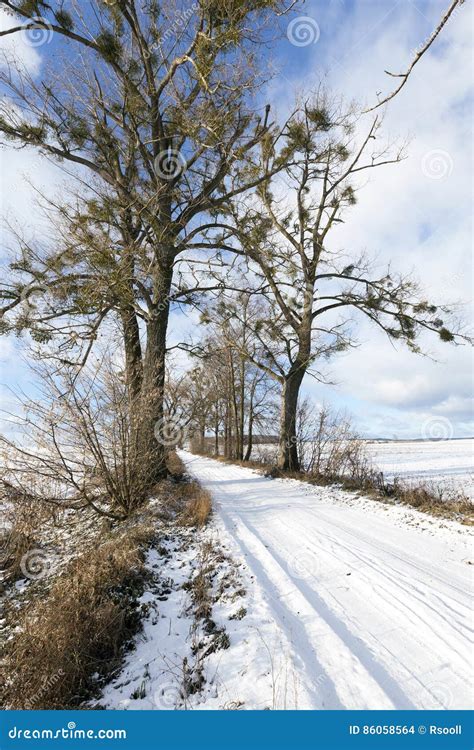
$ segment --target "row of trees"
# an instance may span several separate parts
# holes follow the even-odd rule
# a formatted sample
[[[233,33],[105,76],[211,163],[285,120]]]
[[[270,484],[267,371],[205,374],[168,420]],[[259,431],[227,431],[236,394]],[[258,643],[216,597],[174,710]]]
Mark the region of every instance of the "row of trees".
[[[257,301],[250,292],[242,292],[234,309],[239,311],[239,316],[229,316],[230,304],[219,303],[212,317],[207,309],[201,319],[206,331],[205,336],[194,345],[186,347],[194,360],[199,362],[179,380],[179,389],[177,394],[172,379],[168,380],[169,405],[167,409],[168,420],[173,420],[178,410],[175,405],[179,402],[184,405],[187,420],[180,415],[177,420],[177,430],[181,442],[190,437],[193,448],[229,458],[248,461],[251,457],[255,439],[263,435],[267,436],[273,432],[278,419],[278,403],[280,395],[277,383],[257,363],[259,355],[264,356],[261,344],[256,335],[263,311],[261,300]]]
[[[141,500],[164,473],[169,416],[186,424],[197,421],[202,440],[210,430],[217,442],[222,434],[227,456],[247,458],[255,428],[266,419],[280,395],[279,467],[299,468],[295,417],[302,382],[307,372],[324,380],[324,361],[356,341],[358,317],[363,316],[416,351],[419,332],[429,330],[449,342],[463,339],[448,312],[427,301],[416,283],[387,269],[379,273],[368,258],[334,250],[329,238],[355,202],[365,173],[402,159],[400,147],[383,141],[380,116],[347,107],[319,90],[297,101],[285,122],[274,121],[270,106],[259,104],[259,91],[266,78],[262,50],[298,3],[275,0],[198,0],[189,15],[185,3],[125,0],[72,4],[1,0],[13,20],[5,35],[36,29],[54,35],[53,57],[44,61],[39,79],[8,51],[1,72],[0,134],[12,145],[36,150],[57,162],[70,178],[60,198],[41,196],[53,233],[43,244],[18,236],[20,250],[11,265],[11,277],[1,288],[3,333],[28,331],[62,399],[83,411],[98,378],[87,375],[101,336],[117,330],[123,385],[120,395],[121,430],[128,446],[107,480],[127,465],[128,496]],[[171,372],[168,393],[165,386],[170,310],[198,307],[213,330],[187,348],[203,359],[175,402],[173,389],[180,394],[179,379]],[[97,474],[107,462],[94,447],[86,475]],[[77,481],[77,470],[69,467],[77,495],[86,495],[86,483]],[[188,389],[198,391],[190,412]]]

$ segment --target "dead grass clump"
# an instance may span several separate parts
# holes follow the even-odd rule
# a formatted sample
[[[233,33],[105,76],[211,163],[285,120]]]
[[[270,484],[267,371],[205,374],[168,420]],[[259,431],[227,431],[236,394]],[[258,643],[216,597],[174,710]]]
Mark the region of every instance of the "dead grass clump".
[[[209,493],[200,488],[196,495],[190,499],[184,511],[181,516],[181,523],[185,526],[196,526],[200,528],[206,524],[211,513],[212,507],[212,502]]]
[[[453,495],[448,494],[442,486],[433,484],[426,484],[414,486],[395,483],[396,487],[394,495],[398,501],[424,512],[444,517],[461,516],[463,524],[474,525],[474,503],[470,498],[461,493]]]
[[[193,606],[194,615],[197,620],[201,620],[209,621],[212,613],[212,577],[215,571],[216,565],[216,551],[210,541],[206,541],[201,546],[199,555],[196,575],[184,584],[183,588],[189,592]]]
[[[0,531],[0,570],[5,572],[5,582],[15,581],[22,576],[21,566],[25,556],[29,551],[37,546],[33,534],[28,530],[23,528],[19,525],[16,525],[11,528],[5,528]]]
[[[168,471],[170,475],[180,480],[184,475],[186,470],[184,464],[180,458],[175,451],[169,451],[166,458],[166,466]]]
[[[5,506],[2,510],[2,518],[5,524],[0,530],[0,570],[5,572],[4,581],[12,582],[23,576],[22,561],[27,553],[38,546],[39,530],[52,519],[52,511],[51,507],[33,500],[26,495],[16,492],[6,483],[2,481],[0,489],[0,502],[5,501]]]
[[[201,660],[210,654],[220,649],[227,649],[231,643],[224,627],[219,627],[212,618],[213,596],[213,580],[217,571],[217,566],[224,558],[220,550],[215,548],[209,540],[202,544],[198,560],[197,572],[194,577],[184,584],[183,588],[189,592],[191,598],[193,611],[196,622],[202,621],[202,635],[209,636],[210,640],[204,640],[197,638],[192,648],[194,655],[199,654]]]
[[[207,522],[211,513],[212,507],[212,503],[211,498],[208,492],[194,482],[190,482],[186,487],[185,493],[190,496],[186,503],[183,511],[180,517],[181,524],[186,526],[203,527]]]
[[[2,703],[12,709],[66,709],[78,706],[97,689],[96,672],[103,678],[120,664],[124,645],[139,628],[140,616],[137,600],[142,591],[145,573],[143,541],[152,537],[152,530],[141,527],[123,534],[117,534],[98,547],[76,558],[56,580],[45,599],[39,602],[33,602],[22,610],[16,634],[6,645],[0,681],[3,685]]]

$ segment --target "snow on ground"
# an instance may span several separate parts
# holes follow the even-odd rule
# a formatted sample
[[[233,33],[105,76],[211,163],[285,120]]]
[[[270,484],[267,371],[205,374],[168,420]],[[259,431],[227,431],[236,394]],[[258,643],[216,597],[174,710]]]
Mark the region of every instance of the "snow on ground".
[[[136,639],[135,648],[127,658],[117,678],[106,686],[99,704],[108,709],[140,709],[144,710],[173,709],[181,702],[181,687],[183,679],[183,660],[192,659],[191,647],[192,617],[186,611],[188,607],[187,595],[182,586],[188,579],[192,571],[192,561],[197,551],[192,546],[186,550],[178,538],[175,542],[165,542],[161,550],[151,548],[147,555],[146,566],[153,575],[149,586],[140,599],[140,604],[148,605],[150,611],[144,621],[143,631]],[[161,579],[160,571],[166,569],[167,579]]]
[[[230,634],[233,644],[232,655],[226,661],[225,677],[234,669],[240,669],[246,658],[240,651],[238,640],[242,639],[240,621],[244,613],[242,602],[245,593],[237,565],[230,559],[212,527],[203,531],[183,529],[176,524],[158,546],[149,550],[146,562],[150,575],[148,586],[139,603],[148,607],[148,614],[143,623],[143,629],[115,679],[106,686],[96,706],[108,709],[135,710],[153,710],[211,708],[238,708],[219,672],[220,660],[228,647]],[[196,608],[189,585],[204,571],[210,575],[210,598],[214,606],[210,616],[196,616]]]
[[[408,481],[425,480],[433,480],[450,490],[451,487],[461,489],[468,495],[474,499],[474,439],[460,439],[458,440],[420,441],[366,442],[366,448],[374,463],[384,474],[389,481],[397,477]]]
[[[444,709],[471,708],[472,640],[470,599],[472,566],[471,529],[456,522],[435,518],[402,506],[391,506],[332,487],[316,487],[294,480],[268,479],[252,470],[181,452],[188,471],[212,493],[214,510],[210,524],[202,531],[174,528],[148,553],[149,585],[140,602],[149,606],[143,629],[115,679],[106,686],[98,705],[110,709]],[[211,612],[206,618],[198,617],[190,586],[204,569],[209,573]]]
[[[424,482],[433,483],[445,489],[448,497],[461,491],[474,500],[474,438],[465,439],[401,441],[365,441],[366,450],[375,468],[382,472],[388,482],[399,478],[406,483]],[[269,461],[275,460],[277,448],[273,445],[257,445],[254,450],[255,454]]]
[[[246,613],[241,620],[226,621],[231,646],[212,655],[206,662],[206,678],[212,680],[214,693],[204,696],[198,708],[223,708],[230,703],[243,708],[384,709],[471,708],[472,622],[470,604],[472,561],[470,529],[452,521],[435,519],[408,508],[389,506],[333,488],[314,487],[292,480],[270,480],[251,470],[181,453],[189,471],[213,494],[215,513],[209,533],[216,533],[237,562],[245,562],[239,569],[246,592],[243,602]],[[222,622],[228,614],[217,607]]]

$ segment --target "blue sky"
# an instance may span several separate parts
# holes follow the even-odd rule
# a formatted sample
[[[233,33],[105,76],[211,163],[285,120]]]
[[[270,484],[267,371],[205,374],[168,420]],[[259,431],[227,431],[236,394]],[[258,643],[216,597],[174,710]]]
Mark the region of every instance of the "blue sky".
[[[333,239],[335,246],[357,254],[361,249],[402,271],[413,271],[436,301],[460,301],[464,316],[469,320],[472,277],[471,246],[472,241],[471,210],[472,190],[470,181],[472,97],[470,31],[473,11],[467,3],[453,16],[439,40],[414,71],[405,89],[388,107],[383,128],[389,137],[411,138],[405,163],[379,171],[359,195],[359,202]],[[346,98],[374,104],[377,91],[388,91],[393,82],[383,70],[404,71],[416,48],[425,40],[449,3],[436,0],[308,0],[298,12],[300,27],[294,25],[277,45],[272,65],[277,71],[265,95],[275,105],[278,115],[283,117],[298,92],[316,87],[321,82]],[[321,386],[308,379],[304,390],[317,401],[327,400],[351,411],[361,432],[368,436],[421,437],[426,433],[426,425],[437,421],[451,436],[474,435],[472,408],[472,357],[468,347],[453,348],[426,340],[432,359],[417,357],[401,348],[396,351],[380,332],[363,323],[359,348],[333,361],[330,371],[334,386]],[[62,177],[54,166],[29,152],[2,152],[1,206],[3,212],[34,233],[36,220],[27,179],[45,189],[58,190]],[[12,339],[1,339],[0,344],[1,389],[4,409],[11,405],[10,386],[28,387],[29,376],[19,357],[19,343]],[[40,70],[42,56],[54,54],[54,42],[39,48],[21,48],[30,69]],[[171,343],[187,335],[192,322],[177,314],[172,319]]]

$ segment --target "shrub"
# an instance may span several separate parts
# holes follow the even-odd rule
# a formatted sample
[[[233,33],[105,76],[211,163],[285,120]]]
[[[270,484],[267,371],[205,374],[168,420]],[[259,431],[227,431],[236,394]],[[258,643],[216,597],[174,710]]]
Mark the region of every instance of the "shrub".
[[[368,484],[374,480],[375,472],[366,453],[364,443],[354,430],[350,417],[345,413],[333,411],[325,404],[317,411],[309,400],[305,398],[298,410],[297,425],[298,452],[302,471],[312,476],[332,481],[349,480],[361,485]]]

